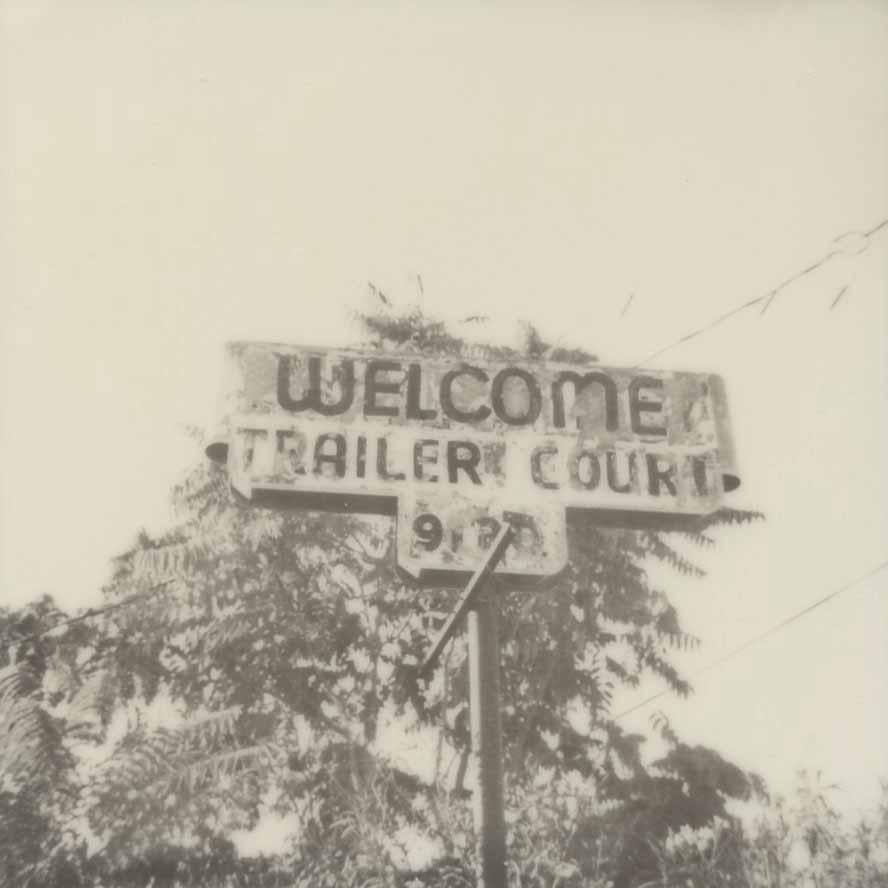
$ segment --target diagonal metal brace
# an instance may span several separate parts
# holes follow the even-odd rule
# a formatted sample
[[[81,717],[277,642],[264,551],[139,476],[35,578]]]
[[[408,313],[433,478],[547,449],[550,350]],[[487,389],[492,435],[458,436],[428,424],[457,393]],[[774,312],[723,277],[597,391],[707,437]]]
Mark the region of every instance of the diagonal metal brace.
[[[473,606],[478,595],[483,589],[487,580],[497,567],[514,536],[514,530],[510,523],[505,522],[481,564],[470,579],[454,609],[436,638],[430,651],[419,668],[419,675],[423,676],[430,670],[439,657],[443,649],[454,633],[460,621]]]

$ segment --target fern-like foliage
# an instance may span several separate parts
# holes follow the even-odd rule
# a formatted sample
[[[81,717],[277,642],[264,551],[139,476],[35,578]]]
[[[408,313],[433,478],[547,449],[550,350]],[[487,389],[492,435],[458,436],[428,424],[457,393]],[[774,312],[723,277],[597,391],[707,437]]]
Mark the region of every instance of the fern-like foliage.
[[[106,853],[113,855],[124,849],[148,855],[153,843],[164,839],[171,804],[177,807],[177,815],[188,810],[196,820],[214,810],[235,808],[255,812],[246,818],[234,816],[232,823],[248,823],[254,820],[258,794],[267,781],[280,754],[274,740],[272,720],[233,707],[189,719],[174,727],[160,726],[153,729],[140,725],[129,731],[97,773],[88,791],[87,809],[92,829],[106,840]]]
[[[0,672],[0,779],[5,788],[20,788],[41,775],[50,776],[61,768],[61,733],[56,722],[42,705],[41,683],[34,671],[26,662],[9,666]]]
[[[92,629],[79,623],[66,627],[62,621],[64,616],[47,597],[18,612],[0,610],[0,633],[5,632],[8,643],[1,655],[6,663],[0,670],[0,884],[44,886],[81,883],[83,857],[75,853],[70,826],[75,820],[80,785],[69,746],[72,740],[90,741],[85,723],[92,708],[91,681],[72,665],[75,650],[87,650],[95,634]]]
[[[666,543],[659,534],[645,532],[641,534],[641,543],[653,557],[668,564],[681,575],[691,577],[705,577],[705,571],[690,561],[673,547]]]
[[[722,525],[735,526],[744,525],[764,520],[766,516],[760,512],[752,510],[742,510],[724,507],[718,510],[711,515],[704,523],[704,527],[724,526]]]

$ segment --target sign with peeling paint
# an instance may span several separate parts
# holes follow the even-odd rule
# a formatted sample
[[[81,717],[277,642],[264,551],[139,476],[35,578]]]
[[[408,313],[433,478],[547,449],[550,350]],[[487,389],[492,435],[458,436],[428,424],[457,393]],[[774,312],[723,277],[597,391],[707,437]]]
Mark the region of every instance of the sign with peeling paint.
[[[311,348],[278,344],[240,342],[227,345],[222,437],[208,448],[209,455],[226,460],[232,485],[241,496],[256,502],[397,515],[398,563],[417,577],[471,573],[504,519],[519,530],[498,571],[516,577],[554,574],[567,562],[566,515],[575,514],[613,526],[652,522],[661,527],[679,527],[720,508],[724,492],[738,486],[724,387],[717,375],[562,364],[529,360],[493,360]]]

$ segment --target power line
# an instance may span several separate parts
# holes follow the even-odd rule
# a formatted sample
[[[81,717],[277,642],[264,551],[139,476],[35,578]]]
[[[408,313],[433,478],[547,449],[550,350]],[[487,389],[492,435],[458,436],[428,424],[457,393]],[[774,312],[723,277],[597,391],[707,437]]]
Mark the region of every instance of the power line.
[[[170,578],[154,584],[147,589],[133,594],[106,606],[97,608],[91,608],[73,617],[60,621],[52,626],[38,632],[14,638],[9,634],[4,637],[12,640],[12,645],[41,638],[63,627],[108,613],[122,607],[127,606],[150,596],[163,587],[175,581],[175,578]]]
[[[693,339],[720,325],[734,316],[755,305],[762,304],[762,315],[766,312],[778,294],[783,290],[803,277],[819,269],[837,255],[848,252],[848,248],[835,247],[840,242],[857,236],[863,244],[853,255],[864,252],[869,247],[869,241],[877,234],[888,226],[888,217],[870,229],[863,232],[847,232],[835,238],[831,249],[817,260],[798,272],[792,275],[764,294],[744,302],[725,313],[717,317],[707,324],[682,336],[648,355],[636,364],[636,369],[689,340]]]
[[[820,268],[836,256],[848,252],[847,248],[834,248],[842,241],[856,236],[862,244],[852,255],[858,255],[867,249],[872,238],[888,226],[887,217],[865,232],[847,232],[833,239],[833,248],[805,268],[789,277],[765,294],[746,301],[717,317],[705,326],[690,332],[653,352],[637,364],[636,369],[685,342],[700,336],[754,305],[763,304],[761,314],[765,313],[781,291],[796,281]],[[733,658],[753,645],[778,632],[792,623],[856,585],[888,567],[888,559],[868,572],[761,633],[694,673],[691,678],[707,673]],[[615,715],[615,720],[628,715],[646,706],[669,693],[671,689],[667,688],[650,696],[637,704]],[[850,285],[846,285],[839,292],[830,306],[831,311],[846,293]]]
[[[762,632],[752,637],[738,646],[695,672],[691,673],[691,677],[697,677],[713,670],[737,656],[755,644],[779,632],[794,622],[880,572],[888,567],[888,558],[878,565],[825,596],[813,602],[802,609]],[[624,717],[644,707],[671,692],[671,688],[666,688],[613,716],[614,721]]]

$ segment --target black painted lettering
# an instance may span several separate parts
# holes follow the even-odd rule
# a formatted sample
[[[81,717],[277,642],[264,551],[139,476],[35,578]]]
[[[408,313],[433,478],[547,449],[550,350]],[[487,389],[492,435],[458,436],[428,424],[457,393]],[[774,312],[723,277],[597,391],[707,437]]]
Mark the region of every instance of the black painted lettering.
[[[243,442],[241,456],[241,462],[242,470],[246,471],[253,467],[253,463],[255,455],[255,450],[257,443],[266,441],[268,436],[267,430],[251,429],[238,429],[243,435]]]
[[[525,555],[537,553],[542,549],[544,543],[542,535],[535,518],[528,514],[511,511],[504,511],[503,516],[504,520],[510,524],[515,532],[515,537],[509,548]]]
[[[481,460],[481,453],[479,447],[471,441],[447,441],[447,458],[448,478],[450,483],[457,483],[459,469],[463,470],[474,484],[480,485],[481,481],[477,471],[477,467]]]
[[[377,441],[377,471],[378,475],[381,480],[389,480],[400,481],[405,480],[405,474],[402,472],[390,472],[388,464],[388,440],[380,437]]]
[[[277,444],[278,470],[286,474],[305,475],[304,459],[306,447],[306,441],[304,436],[301,432],[293,430],[280,430],[276,432]]]
[[[366,472],[367,439],[363,436],[358,436],[357,440],[356,457],[356,476],[361,479],[365,478]]]
[[[662,380],[650,377],[641,376],[633,379],[629,386],[629,399],[631,428],[634,433],[649,436],[666,436],[667,432],[666,427],[656,426],[647,426],[642,423],[642,413],[661,413],[663,405],[661,401],[654,402],[641,399],[642,388],[662,390],[664,386]]]
[[[413,524],[416,542],[428,551],[433,551],[439,547],[443,539],[444,531],[441,520],[436,516],[430,513],[424,513],[417,516]]]
[[[564,386],[569,383],[573,385],[575,399],[590,385],[594,383],[600,385],[604,396],[605,412],[605,423],[607,430],[613,431],[617,429],[619,423],[618,414],[618,395],[616,383],[611,377],[599,371],[595,371],[581,375],[572,371],[565,371],[552,383],[553,425],[557,428],[563,428],[566,424],[564,397]],[[577,426],[581,427],[581,418],[577,416]]]
[[[660,495],[661,484],[665,486],[667,491],[673,496],[677,495],[677,488],[675,482],[676,467],[671,459],[666,468],[662,468],[661,463],[663,459],[653,454],[647,454],[646,459],[648,479],[648,490],[651,495]]]
[[[333,467],[333,473],[335,477],[344,477],[346,469],[345,459],[346,455],[346,440],[344,435],[335,433],[320,434],[315,442],[314,453],[314,474],[323,476],[325,466],[329,464]],[[333,444],[333,452],[329,452],[328,444]]]
[[[417,363],[412,363],[408,365],[407,378],[407,398],[406,415],[407,419],[430,420],[436,418],[438,412],[434,409],[421,407],[422,381],[422,366]]]
[[[383,360],[379,361],[373,360],[367,362],[365,377],[364,410],[364,416],[395,417],[399,416],[399,406],[393,405],[377,404],[377,395],[396,395],[400,393],[401,381],[380,380],[377,374],[399,372],[402,368],[401,362]]]
[[[587,490],[593,490],[597,488],[601,479],[601,467],[598,454],[591,450],[578,450],[570,462],[571,477],[575,484]]]
[[[452,387],[455,380],[462,375],[469,376],[483,383],[488,382],[488,375],[481,369],[470,365],[446,372],[441,381],[440,392],[441,409],[444,415],[459,422],[474,423],[480,422],[487,418],[491,412],[490,408],[482,404],[472,411],[466,411],[456,407],[453,401]]]
[[[558,451],[556,447],[549,445],[537,447],[531,452],[531,472],[534,483],[538,486],[547,489],[558,489],[559,484],[545,479],[542,464],[544,456],[557,455]]]
[[[337,415],[346,412],[353,402],[355,385],[354,362],[346,358],[334,372],[334,380],[340,385],[340,396],[337,403],[325,404],[322,399],[321,358],[317,356],[310,357],[308,363],[308,389],[299,400],[292,397],[290,387],[292,368],[292,357],[287,355],[278,357],[277,397],[279,404],[286,410],[296,412],[312,409],[325,416]]]
[[[610,490],[616,493],[629,493],[631,489],[631,484],[633,473],[635,459],[635,455],[630,453],[624,454],[626,467],[626,481],[620,484],[617,467],[617,452],[609,450],[606,454],[606,474],[608,486]]]
[[[424,480],[430,482],[436,482],[438,478],[437,474],[431,473],[427,475],[424,472],[424,465],[436,465],[438,461],[438,441],[433,439],[423,439],[415,442],[413,452],[414,476],[415,480]],[[425,448],[434,448],[434,452],[427,452]]]
[[[691,464],[697,495],[705,496],[710,493],[707,469],[707,463],[705,458],[697,456],[690,456]]]
[[[493,380],[491,395],[491,400],[494,411],[500,420],[509,425],[516,426],[533,424],[540,414],[542,405],[542,395],[538,384],[534,376],[529,372],[517,367],[509,367],[500,371]],[[511,378],[522,380],[527,390],[527,401],[524,414],[516,416],[507,409],[504,394],[506,382]]]
[[[478,547],[481,551],[485,551],[489,550],[501,528],[500,521],[493,517],[485,516],[474,522],[477,528],[477,535]]]

